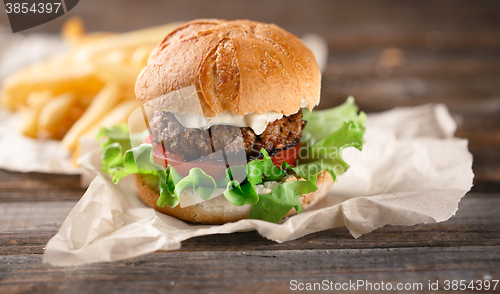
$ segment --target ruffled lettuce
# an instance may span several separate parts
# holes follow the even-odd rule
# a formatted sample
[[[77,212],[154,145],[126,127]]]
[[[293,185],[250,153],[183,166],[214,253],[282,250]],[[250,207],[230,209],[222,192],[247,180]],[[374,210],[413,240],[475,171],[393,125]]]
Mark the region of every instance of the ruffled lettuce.
[[[272,222],[279,222],[293,207],[299,214],[304,210],[300,202],[300,195],[317,191],[316,179],[323,170],[327,171],[335,181],[350,167],[342,158],[342,150],[347,147],[362,148],[366,115],[358,110],[353,98],[349,97],[345,103],[332,109],[304,113],[304,118],[307,122],[307,126],[303,131],[302,143],[303,149],[297,166],[292,168],[285,162],[279,168],[275,166],[266,151],[262,148],[263,158],[249,162],[245,167],[232,167],[226,170],[226,177],[217,181],[199,168],[192,168],[186,177],[180,176],[171,165],[165,168],[154,163],[152,144],[142,144],[135,148],[131,148],[131,140],[140,140],[144,135],[130,137],[125,125],[101,129],[98,136],[102,141],[102,170],[110,175],[115,183],[127,175],[139,173],[140,174],[158,176],[160,196],[156,204],[161,207],[167,206],[172,207],[178,205],[181,192],[185,189],[194,189],[203,201],[209,199],[217,188],[225,188],[223,195],[233,206],[252,205],[250,217],[254,219],[260,219]],[[280,182],[269,194],[258,194],[256,186],[269,181]],[[237,169],[243,169],[247,178],[240,183],[232,178]],[[299,181],[284,181],[287,169],[296,176],[304,179]]]

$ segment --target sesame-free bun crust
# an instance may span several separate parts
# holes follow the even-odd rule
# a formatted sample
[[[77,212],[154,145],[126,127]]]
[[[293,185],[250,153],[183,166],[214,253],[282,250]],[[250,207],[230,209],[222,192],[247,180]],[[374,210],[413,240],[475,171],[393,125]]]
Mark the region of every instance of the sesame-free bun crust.
[[[144,178],[139,174],[134,174],[134,181],[140,196],[147,205],[161,212],[192,223],[215,224],[221,224],[229,222],[234,222],[243,219],[247,219],[250,217],[251,205],[236,206],[228,202],[224,196],[219,196],[191,206],[181,208],[179,204],[173,208],[166,206],[161,208],[156,204],[159,197],[158,191],[148,185],[148,180]],[[305,210],[322,199],[323,199],[333,184],[333,180],[328,172],[324,171],[318,175],[316,184],[319,190],[311,193],[302,195],[300,201]],[[296,214],[294,207],[286,216]]]
[[[189,22],[168,34],[152,53],[146,66],[139,75],[136,84],[136,96],[142,102],[158,111],[177,111],[183,113],[200,112],[191,104],[178,97],[189,94],[171,95],[179,90],[190,88],[197,93],[196,98],[201,105],[201,110],[206,117],[213,117],[220,112],[229,112],[234,115],[244,115],[250,113],[263,113],[271,111],[287,116],[295,113],[302,107],[306,107],[310,110],[319,103],[321,74],[313,54],[299,38],[275,25],[245,20],[228,21],[215,19],[202,19]]]

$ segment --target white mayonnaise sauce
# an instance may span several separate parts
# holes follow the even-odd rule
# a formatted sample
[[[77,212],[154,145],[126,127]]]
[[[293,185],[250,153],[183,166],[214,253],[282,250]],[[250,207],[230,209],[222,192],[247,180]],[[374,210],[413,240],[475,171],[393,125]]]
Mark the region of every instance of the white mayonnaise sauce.
[[[273,122],[283,117],[283,114],[279,114],[274,112],[267,112],[263,114],[259,114],[255,113],[243,115],[233,115],[227,112],[217,114],[215,117],[206,117],[196,114],[187,114],[189,113],[182,114],[175,112],[174,114],[177,120],[186,128],[207,128],[213,125],[220,125],[218,124],[231,125],[241,127],[250,127],[258,135],[262,134],[269,123]]]

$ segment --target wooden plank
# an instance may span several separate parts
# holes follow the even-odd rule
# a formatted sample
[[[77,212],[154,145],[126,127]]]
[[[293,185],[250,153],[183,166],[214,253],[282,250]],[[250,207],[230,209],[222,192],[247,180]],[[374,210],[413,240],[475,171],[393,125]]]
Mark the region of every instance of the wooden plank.
[[[399,61],[397,66],[386,66],[380,63],[385,60],[382,54],[383,50],[366,49],[353,52],[343,53],[330,52],[329,62],[323,74],[323,82],[334,82],[343,78],[358,79],[363,78],[396,77],[424,77],[437,79],[441,82],[441,78],[472,78],[496,76],[500,71],[500,57],[497,51],[487,52],[489,51],[479,52],[477,50],[465,50],[458,52],[445,49],[437,51],[428,50],[404,49],[399,50],[402,59]]]
[[[74,206],[77,203],[73,201],[64,201],[60,202],[45,202],[31,203],[27,202],[13,203],[0,203],[0,233],[15,233],[40,232],[47,231],[55,233],[59,228],[70,211]]]
[[[397,23],[379,23],[378,26],[360,26],[334,30],[327,26],[319,26],[313,31],[324,36],[327,42],[331,52],[340,53],[352,52],[361,49],[380,49],[391,46],[407,49],[419,49],[430,50],[435,46],[440,46],[437,48],[446,48],[450,50],[458,50],[480,48],[489,49],[491,50],[500,47],[500,38],[498,34],[498,28],[486,27],[471,29],[461,28],[459,24],[452,28],[444,28],[436,29],[436,26],[426,25],[421,25],[418,27],[408,27],[408,23],[402,22]],[[437,33],[439,39],[438,44],[434,45],[429,40],[433,33]],[[293,28],[289,30],[293,32],[299,31],[299,28]],[[302,29],[300,32],[305,33]]]
[[[500,216],[496,210],[500,203],[499,194],[487,194],[471,193],[460,202],[460,208],[456,216],[445,222],[433,224],[410,226],[387,226],[355,239],[350,235],[346,228],[338,228],[312,234],[296,240],[279,244],[261,237],[257,232],[237,233],[226,235],[217,235],[200,237],[187,240],[182,243],[181,251],[242,251],[311,249],[372,248],[436,247],[459,246],[500,246]],[[0,255],[37,254],[42,254],[44,245],[57,231],[74,203],[70,202],[39,202],[38,210],[25,203],[6,203],[0,204]]]
[[[500,190],[500,144],[489,146],[477,146],[475,142],[477,137],[470,134],[467,136],[472,144],[470,150],[474,157],[473,168],[475,175],[474,183],[478,186],[476,191],[482,190],[494,192]],[[477,133],[485,135],[483,131]]]
[[[0,169],[0,202],[15,202],[22,201],[26,202],[49,201],[58,201],[79,200],[84,193],[86,189],[80,187],[80,175],[64,175],[40,173],[22,173],[5,171]]]
[[[445,103],[453,112],[464,113],[470,113],[474,111],[484,112],[484,104],[491,104],[491,100],[496,98],[500,90],[500,84],[497,78],[492,77],[483,79],[458,78],[458,79],[411,78],[390,77],[384,79],[380,78],[352,79],[346,78],[333,83],[323,84],[322,91],[322,98],[319,109],[337,106],[346,100],[349,95],[354,96],[358,105],[366,112],[377,112],[387,110],[399,106],[413,106],[431,103]]]
[[[24,290],[55,293],[66,292],[79,293],[90,290],[97,293],[111,293],[125,290],[130,293],[167,289],[182,292],[198,290],[220,291],[239,289],[238,285],[244,285],[241,291],[254,293],[261,286],[282,292],[289,290],[290,280],[294,279],[306,282],[314,282],[328,279],[336,282],[361,279],[376,282],[394,283],[403,282],[419,282],[426,283],[430,280],[459,279],[482,279],[487,275],[496,278],[500,273],[500,248],[483,246],[479,247],[366,249],[304,250],[271,250],[256,252],[237,251],[197,252],[161,252],[126,261],[67,268],[55,268],[41,263],[41,257],[32,255],[18,256],[0,256],[0,264],[9,265],[0,269],[0,289],[4,294]]]
[[[57,229],[46,232],[28,232],[6,233],[0,233],[0,255],[11,255],[34,254],[43,254],[43,249],[50,238],[55,235]]]
[[[36,190],[51,187],[76,189],[80,188],[80,175],[49,174],[47,173],[32,173],[12,172],[0,169],[0,191],[11,188],[23,188]]]
[[[72,201],[79,200],[83,195],[86,189],[62,189],[58,188],[36,189],[13,188],[11,189],[5,189],[0,192],[0,202],[29,202],[31,203],[45,201]]]
[[[356,1],[352,2],[312,0],[305,2],[299,0],[287,1],[286,5],[278,2],[259,0],[250,2],[242,0],[229,2],[222,0],[185,2],[180,0],[165,2],[160,0],[148,1],[148,5],[142,6],[135,5],[134,0],[107,1],[103,3],[96,1],[89,0],[78,4],[77,9],[67,14],[72,15],[77,14],[83,17],[91,31],[101,30],[122,31],[135,29],[139,26],[149,26],[168,21],[213,17],[232,19],[245,18],[277,23],[283,26],[296,27],[302,30],[327,26],[331,28],[355,26],[376,29],[381,27],[385,30],[391,27],[395,30],[399,28],[402,34],[408,32],[408,27],[418,27],[427,26],[440,29],[458,26],[468,30],[498,25],[498,14],[500,9],[496,1],[483,1],[471,3],[466,1],[434,1],[430,3],[419,3],[396,1],[379,1],[371,3]],[[44,31],[58,32],[65,18],[59,18],[40,27],[31,29],[27,32]],[[116,11],[110,16],[107,11]],[[94,9],[98,3],[101,9]],[[153,6],[157,9],[148,9]],[[127,20],[134,18],[133,22]]]

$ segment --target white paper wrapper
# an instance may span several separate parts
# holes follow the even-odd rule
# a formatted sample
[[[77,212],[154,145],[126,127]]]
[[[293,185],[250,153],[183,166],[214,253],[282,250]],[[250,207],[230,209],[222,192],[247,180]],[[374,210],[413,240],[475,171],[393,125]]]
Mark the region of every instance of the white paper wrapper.
[[[77,168],[72,164],[70,152],[63,147],[59,141],[51,140],[38,140],[21,135],[17,130],[19,125],[16,114],[0,110],[0,168],[17,172],[38,172],[64,174],[77,174],[81,172],[79,168]]]
[[[400,225],[410,225],[445,221],[455,214],[461,198],[472,186],[472,157],[467,148],[467,140],[453,137],[455,125],[444,105],[425,105],[420,107],[395,109],[381,114],[369,115],[366,125],[366,143],[362,152],[345,149],[345,159],[352,167],[333,187],[329,195],[312,210],[289,218],[279,225],[259,220],[244,220],[223,225],[193,225],[155,211],[141,202],[129,180],[122,180],[119,185],[114,185],[108,176],[98,172],[99,158],[98,151],[88,153],[82,160],[83,166],[97,174],[86,193],[71,212],[59,231],[47,244],[44,256],[44,262],[60,266],[70,266],[96,262],[120,260],[130,258],[160,250],[179,250],[182,241],[196,236],[256,230],[264,237],[279,242],[292,240],[314,232],[342,226],[346,226],[355,238],[387,224]]]
[[[17,33],[13,34],[9,28],[0,26],[0,81],[23,67],[42,60],[50,56],[62,53],[67,50],[67,46],[64,43],[59,35],[55,34],[32,34],[26,35]]]

